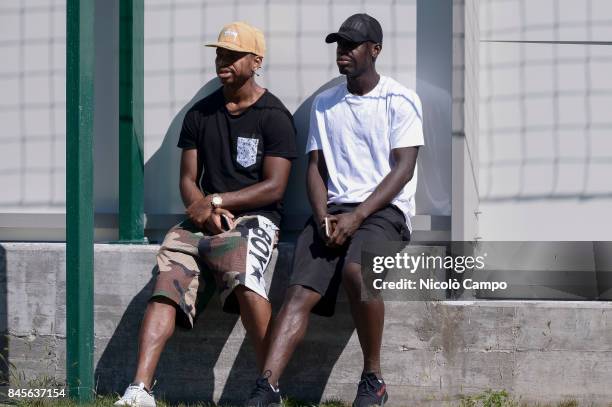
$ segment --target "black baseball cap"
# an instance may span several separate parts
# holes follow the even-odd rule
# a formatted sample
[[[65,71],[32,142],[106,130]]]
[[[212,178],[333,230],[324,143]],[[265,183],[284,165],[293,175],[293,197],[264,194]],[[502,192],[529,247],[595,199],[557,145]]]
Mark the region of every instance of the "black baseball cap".
[[[343,22],[338,32],[328,34],[325,39],[326,43],[332,43],[342,39],[358,43],[369,41],[381,44],[383,39],[383,35],[381,25],[376,19],[369,15],[364,13],[360,13],[351,16]]]

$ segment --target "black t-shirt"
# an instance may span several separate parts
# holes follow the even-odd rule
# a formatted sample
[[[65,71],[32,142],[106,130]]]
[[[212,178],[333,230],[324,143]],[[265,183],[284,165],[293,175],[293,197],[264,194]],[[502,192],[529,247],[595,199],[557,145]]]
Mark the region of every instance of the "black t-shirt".
[[[257,183],[263,181],[263,159],[266,155],[292,159],[296,157],[295,129],[292,116],[280,100],[267,90],[253,105],[239,115],[230,115],[225,106],[226,102],[221,88],[195,104],[186,114],[177,147],[184,149],[197,149],[198,165],[197,183],[201,190],[206,194],[229,192],[239,190]],[[269,206],[233,213],[237,216],[254,214],[266,216],[278,226],[281,218],[281,202]]]

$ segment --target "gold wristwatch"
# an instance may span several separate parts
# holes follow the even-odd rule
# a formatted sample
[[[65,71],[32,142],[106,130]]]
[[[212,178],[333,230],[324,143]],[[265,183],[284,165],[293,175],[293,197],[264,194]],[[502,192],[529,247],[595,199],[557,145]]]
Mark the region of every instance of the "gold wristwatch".
[[[214,194],[212,195],[211,206],[215,209],[220,208],[222,205],[223,201],[222,197],[218,194]]]

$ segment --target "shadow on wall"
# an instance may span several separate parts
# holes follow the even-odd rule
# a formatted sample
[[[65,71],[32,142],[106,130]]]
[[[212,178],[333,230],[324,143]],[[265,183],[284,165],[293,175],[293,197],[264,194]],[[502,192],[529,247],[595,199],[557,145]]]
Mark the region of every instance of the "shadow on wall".
[[[206,281],[200,286],[212,288],[200,293],[196,307],[200,310],[193,330],[177,329],[164,350],[155,375],[158,384],[154,389],[156,396],[170,402],[214,402],[218,400],[220,404],[241,404],[246,400],[258,374],[252,344],[241,335],[243,329],[238,320],[238,316],[222,312],[219,298],[212,295],[213,281],[202,274]],[[284,392],[305,401],[320,401],[332,371],[353,333],[353,324],[346,301],[338,303],[335,318],[312,317],[308,333],[287,368],[285,379],[280,381]],[[128,383],[132,381],[136,366],[138,333],[143,314],[154,285],[156,270],[152,269],[150,280],[129,303],[110,339],[96,338],[96,347],[105,347],[95,370],[96,389],[99,394],[122,393]],[[291,244],[280,243],[274,273],[265,274],[274,315],[280,307],[289,281],[293,254]],[[356,381],[361,369],[360,363],[354,374]]]
[[[418,184],[415,198],[416,202],[417,214],[451,216],[451,186],[452,142],[451,137],[452,129],[451,116],[452,100],[451,96],[447,91],[424,80],[418,80],[416,89],[422,103],[423,117],[423,131],[425,139],[425,145],[419,149],[418,164]]]
[[[205,308],[197,320],[193,331],[178,327],[163,352],[155,375],[159,385],[154,388],[156,396],[170,401],[179,400],[201,400],[212,401],[215,384],[214,368],[237,321],[237,316],[222,313],[218,305],[208,304],[210,296],[203,295],[197,299],[203,303],[196,306]],[[96,366],[95,375],[97,393],[102,394],[117,393],[121,394],[132,380],[136,369],[139,327],[146,307],[154,286],[156,270],[152,269],[152,278],[132,300],[122,316],[112,337],[108,343]]]
[[[280,386],[284,395],[290,396],[302,402],[310,402],[318,405],[322,400],[323,394],[333,370],[352,336],[354,328],[349,308],[344,296],[340,294],[335,316],[329,318],[311,315],[307,333],[290,360],[280,381]],[[242,405],[247,398],[259,373],[256,368],[254,349],[249,341],[245,339],[239,349],[224,384],[218,403],[220,405]],[[288,243],[279,243],[279,258],[270,284],[269,297],[272,304],[274,319],[280,308],[291,277],[291,266],[293,259],[293,246]],[[357,363],[358,368],[352,373],[356,382],[361,372],[361,359]],[[224,357],[234,358],[234,355]]]
[[[297,144],[298,158],[293,161],[292,166],[291,173],[284,199],[285,215],[283,221],[282,229],[298,230],[302,228],[311,212],[306,190],[306,179],[307,157],[305,151],[309,128],[310,114],[315,97],[323,91],[346,81],[345,76],[339,76],[324,84],[303,102],[300,105],[293,114],[295,126],[297,131]]]
[[[164,137],[162,144],[145,165],[145,214],[184,214],[184,207],[180,197],[178,182],[181,152],[177,145],[184,117],[187,112],[193,105],[213,92],[222,84],[215,78],[206,83],[194,96],[188,104],[181,109],[173,119]],[[327,89],[345,81],[345,77],[341,76],[331,80],[322,86],[303,102],[294,113],[294,119],[297,132],[297,145],[299,157],[293,163],[288,187],[285,196],[285,217],[283,226],[289,229],[300,229],[311,212],[306,193],[305,185],[306,179],[306,157],[304,153],[308,133],[310,112],[315,96]]]
[[[181,200],[179,190],[180,159],[181,152],[177,145],[183,121],[188,110],[199,101],[212,93],[222,85],[216,78],[206,83],[194,96],[187,105],[182,108],[172,120],[160,147],[145,164],[144,175],[144,209],[146,214],[183,214],[185,209]]]

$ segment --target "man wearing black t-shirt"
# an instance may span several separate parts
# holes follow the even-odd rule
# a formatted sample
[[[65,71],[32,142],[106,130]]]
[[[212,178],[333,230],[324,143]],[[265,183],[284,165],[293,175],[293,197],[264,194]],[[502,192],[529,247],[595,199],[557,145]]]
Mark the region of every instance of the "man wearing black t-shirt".
[[[189,219],[169,230],[157,256],[159,271],[155,288],[144,316],[139,339],[138,365],[134,380],[116,405],[155,406],[155,401],[150,391],[154,372],[165,344],[172,334],[176,323],[192,327],[198,308],[197,293],[203,288],[199,278],[201,272],[214,274],[224,311],[238,313],[255,348],[258,367],[262,369],[267,349],[267,336],[271,313],[263,276],[276,243],[281,216],[281,201],[287,184],[292,159],[296,157],[295,132],[291,115],[279,99],[255,83],[253,76],[260,67],[265,51],[264,37],[261,31],[243,22],[234,22],[223,27],[216,43],[206,45],[216,47],[216,72],[223,86],[193,106],[185,116],[178,145],[182,150],[181,162],[180,191]]]

